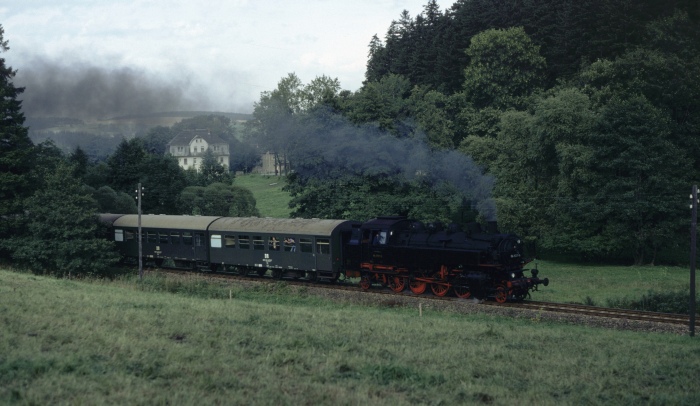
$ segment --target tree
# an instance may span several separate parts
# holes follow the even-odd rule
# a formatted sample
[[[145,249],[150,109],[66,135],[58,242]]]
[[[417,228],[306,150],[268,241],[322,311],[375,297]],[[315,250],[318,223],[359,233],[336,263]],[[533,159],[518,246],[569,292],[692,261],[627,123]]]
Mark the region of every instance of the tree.
[[[25,89],[15,87],[12,81],[17,71],[6,65],[4,58],[0,58],[0,240],[4,239],[20,230],[22,226],[18,223],[24,211],[24,200],[32,194],[35,189],[34,184],[30,182],[29,174],[35,161],[32,156],[34,152],[33,145],[28,135],[28,128],[24,126],[25,118],[21,110],[21,101],[17,99]],[[8,41],[4,40],[4,29],[0,24],[0,53],[9,50]],[[0,252],[3,257],[6,253]]]
[[[177,162],[175,157],[163,155],[149,155],[143,164],[140,177],[142,185],[145,190],[142,205],[142,212],[156,214],[181,214],[178,209],[178,198],[183,189],[187,186],[187,179],[184,172]],[[133,191],[129,196],[133,196]]]
[[[470,59],[469,64],[465,70],[464,90],[469,101],[478,109],[486,107],[505,109],[510,107],[523,108],[527,97],[543,84],[545,60],[539,53],[539,46],[535,45],[527,35],[522,27],[503,29],[490,29],[472,37],[467,53]]]
[[[210,148],[205,153],[202,159],[202,163],[199,169],[199,175],[202,179],[202,182],[204,186],[214,183],[226,183],[230,184],[232,182],[233,178],[227,169],[222,163],[218,162]]]
[[[66,275],[93,273],[100,274],[119,259],[112,242],[106,240],[97,236],[99,227],[95,201],[83,187],[80,181],[73,176],[73,167],[63,162],[57,167],[55,172],[47,174],[45,187],[35,193],[27,202],[27,209],[31,214],[28,223],[29,235],[24,237],[16,237],[11,241],[14,248],[13,258],[35,270]]]
[[[411,84],[407,78],[399,75],[392,74],[382,78],[379,82],[368,83],[354,95],[346,107],[346,115],[350,121],[356,124],[376,124],[382,131],[388,131],[396,136],[403,137],[408,136],[413,128],[408,122],[410,117],[408,100],[411,93]]]
[[[671,121],[667,112],[657,109],[643,95],[626,98],[615,97],[602,109],[591,139],[595,147],[593,158],[595,166],[591,171],[595,176],[590,179],[590,198],[594,205],[582,220],[597,226],[587,237],[596,241],[604,240],[604,245],[596,250],[605,254],[632,256],[636,265],[648,260],[655,261],[657,251],[673,242],[675,234],[683,223],[683,207],[675,202],[681,200],[688,188],[683,179],[690,170],[690,162],[671,136]]]
[[[287,156],[304,135],[299,125],[300,120],[315,109],[325,105],[331,105],[335,103],[340,87],[338,80],[323,76],[315,78],[311,83],[305,86],[293,72],[279,81],[276,90],[263,92],[259,101],[254,104],[253,120],[249,121],[246,128],[246,137],[249,143],[256,146],[260,152],[270,152],[275,155],[276,165],[287,170],[291,167]]]
[[[428,143],[435,148],[454,148],[456,135],[454,122],[452,118],[455,114],[451,98],[438,91],[428,89],[424,87],[416,86],[413,90],[410,97],[411,107],[411,115],[415,117],[418,124],[418,128],[426,133]]]
[[[132,196],[122,192],[117,193],[114,190],[107,186],[103,186],[98,189],[91,194],[97,203],[99,213],[131,214],[137,214],[137,204]]]
[[[143,167],[143,165],[147,158],[143,145],[142,140],[138,138],[134,138],[128,141],[123,139],[114,153],[107,159],[108,169],[108,178],[111,186],[114,190],[127,193],[132,193],[141,179]]]
[[[85,177],[88,171],[89,163],[89,158],[83,149],[78,145],[73,151],[69,157],[69,162],[74,166],[75,170],[74,174],[77,178],[82,179]]]
[[[378,81],[386,74],[388,74],[388,64],[386,58],[386,50],[383,43],[376,34],[374,34],[369,44],[368,59],[365,75],[365,83]]]
[[[177,135],[168,127],[158,126],[148,130],[145,136],[141,137],[144,148],[148,153],[156,155],[163,155],[166,153],[168,143]]]
[[[196,186],[190,186],[184,189],[181,194],[179,200],[181,213],[196,215],[229,216],[235,217],[252,216],[259,216],[255,200],[251,192],[245,188],[219,183],[214,183],[206,187]]]

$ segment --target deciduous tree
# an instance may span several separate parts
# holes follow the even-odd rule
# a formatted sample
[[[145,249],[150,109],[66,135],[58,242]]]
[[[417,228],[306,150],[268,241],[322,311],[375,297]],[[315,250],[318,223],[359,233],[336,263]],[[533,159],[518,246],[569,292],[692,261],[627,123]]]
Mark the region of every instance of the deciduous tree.
[[[100,274],[118,259],[113,243],[98,236],[98,219],[96,213],[96,203],[78,179],[73,176],[73,167],[62,162],[53,173],[47,174],[45,187],[28,199],[27,210],[31,215],[28,222],[29,234],[25,237],[18,237],[11,240],[14,248],[13,258],[37,271],[41,271],[63,275],[93,273]]]

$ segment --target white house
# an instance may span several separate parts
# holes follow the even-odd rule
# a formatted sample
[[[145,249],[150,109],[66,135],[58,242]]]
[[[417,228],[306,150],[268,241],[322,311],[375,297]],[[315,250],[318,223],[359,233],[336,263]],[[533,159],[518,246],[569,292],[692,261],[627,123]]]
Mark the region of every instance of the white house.
[[[180,167],[184,169],[194,168],[199,171],[206,150],[211,150],[214,156],[218,162],[228,169],[230,156],[228,143],[227,143],[219,137],[211,134],[208,130],[201,130],[187,130],[182,132],[169,142],[166,152],[176,158]]]

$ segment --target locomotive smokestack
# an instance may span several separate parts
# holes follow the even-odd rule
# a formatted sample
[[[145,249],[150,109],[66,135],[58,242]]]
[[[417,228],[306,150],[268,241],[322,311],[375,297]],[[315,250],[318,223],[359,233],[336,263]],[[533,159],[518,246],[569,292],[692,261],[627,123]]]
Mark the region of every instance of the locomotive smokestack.
[[[487,229],[488,233],[493,234],[498,234],[498,225],[496,221],[489,221],[487,224]]]

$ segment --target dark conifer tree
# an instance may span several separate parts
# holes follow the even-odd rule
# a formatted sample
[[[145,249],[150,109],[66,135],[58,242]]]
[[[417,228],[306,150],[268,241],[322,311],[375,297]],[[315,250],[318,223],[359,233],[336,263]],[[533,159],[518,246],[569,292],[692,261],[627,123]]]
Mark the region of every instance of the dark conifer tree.
[[[120,144],[115,152],[108,160],[108,178],[109,184],[115,191],[119,191],[127,193],[132,193],[141,179],[142,173],[143,165],[147,158],[141,138],[134,138],[128,141],[124,139]]]
[[[23,212],[24,200],[34,192],[34,185],[30,182],[29,175],[34,160],[32,159],[33,145],[28,135],[28,128],[24,126],[25,118],[21,110],[21,101],[17,99],[24,89],[14,86],[13,81],[16,71],[6,65],[4,58],[0,58],[0,241],[17,232],[20,226],[18,222]],[[0,25],[0,53],[9,51],[8,42],[3,38],[4,30]],[[0,255],[5,256],[8,254],[0,251]]]

